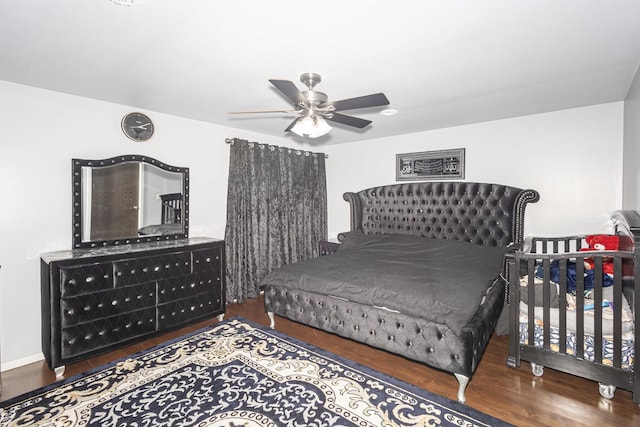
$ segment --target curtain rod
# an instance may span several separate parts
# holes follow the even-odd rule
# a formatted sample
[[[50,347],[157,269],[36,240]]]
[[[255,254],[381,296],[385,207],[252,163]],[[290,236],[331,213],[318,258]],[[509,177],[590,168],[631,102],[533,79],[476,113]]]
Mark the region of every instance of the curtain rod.
[[[235,143],[235,138],[225,138],[225,143],[232,145]],[[274,147],[280,148],[284,148],[295,151],[301,153],[306,151],[304,150],[300,150],[287,147],[283,147],[273,146]],[[315,153],[308,151],[311,154],[322,154],[324,153]],[[330,157],[326,154],[324,154],[324,155],[325,159]],[[261,144],[261,143],[254,142],[259,145]],[[269,144],[265,144],[263,142],[262,145],[267,145]]]

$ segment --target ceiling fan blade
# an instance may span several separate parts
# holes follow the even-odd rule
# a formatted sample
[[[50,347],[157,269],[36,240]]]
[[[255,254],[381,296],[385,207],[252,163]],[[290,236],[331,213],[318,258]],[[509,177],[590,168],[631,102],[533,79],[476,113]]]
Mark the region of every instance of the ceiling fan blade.
[[[285,132],[291,131],[292,128],[296,125],[299,120],[301,120],[301,117],[297,117],[285,130]]]
[[[280,113],[295,114],[299,114],[303,111],[301,110],[257,110],[253,111],[244,111],[228,112],[228,114],[248,114],[267,113]]]
[[[298,89],[293,82],[286,80],[278,80],[270,79],[269,81],[281,92],[288,98],[297,106],[301,105],[305,105],[307,101],[303,94]]]
[[[372,121],[363,119],[334,112],[330,119],[327,115],[326,119],[332,121],[343,124],[359,128],[363,128],[372,123]]]
[[[336,101],[329,103],[334,106],[336,111],[347,110],[370,107],[386,105],[390,103],[386,96],[382,92],[374,94],[358,97]]]

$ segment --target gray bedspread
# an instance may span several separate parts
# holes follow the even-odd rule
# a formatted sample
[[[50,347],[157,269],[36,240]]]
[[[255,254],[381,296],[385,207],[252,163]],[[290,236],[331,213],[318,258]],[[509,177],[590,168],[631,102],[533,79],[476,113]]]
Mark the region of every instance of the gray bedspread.
[[[480,304],[485,293],[501,272],[506,247],[492,247],[451,240],[428,239],[406,235],[391,235],[351,235],[340,247],[337,253],[287,265],[271,273],[262,281],[262,285],[278,285],[341,298],[360,303],[385,308],[431,321],[445,324],[456,331],[468,323]]]

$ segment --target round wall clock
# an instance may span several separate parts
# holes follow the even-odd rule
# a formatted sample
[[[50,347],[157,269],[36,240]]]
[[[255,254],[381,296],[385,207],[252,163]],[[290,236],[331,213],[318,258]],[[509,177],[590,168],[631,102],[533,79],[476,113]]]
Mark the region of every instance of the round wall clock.
[[[150,118],[144,114],[137,112],[133,112],[124,116],[121,123],[122,130],[129,139],[136,141],[144,141],[150,139],[154,132],[154,125]]]

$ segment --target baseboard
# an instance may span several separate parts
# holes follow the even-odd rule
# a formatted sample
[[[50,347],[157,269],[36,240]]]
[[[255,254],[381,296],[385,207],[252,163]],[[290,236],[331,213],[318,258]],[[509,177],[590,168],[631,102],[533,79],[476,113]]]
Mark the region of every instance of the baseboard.
[[[22,358],[7,362],[2,363],[0,366],[0,371],[2,372],[21,367],[27,365],[31,363],[38,362],[44,360],[44,357],[42,353]]]

